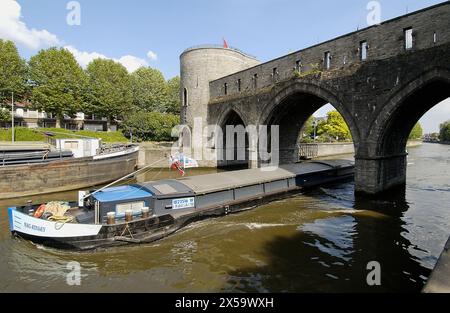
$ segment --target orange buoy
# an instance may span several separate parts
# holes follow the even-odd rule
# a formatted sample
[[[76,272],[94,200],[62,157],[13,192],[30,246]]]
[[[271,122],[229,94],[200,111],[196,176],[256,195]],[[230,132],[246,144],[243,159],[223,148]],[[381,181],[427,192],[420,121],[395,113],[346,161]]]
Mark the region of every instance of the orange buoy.
[[[35,210],[34,217],[37,218],[41,218],[45,211],[45,204],[41,204],[43,205],[40,205],[36,211]]]

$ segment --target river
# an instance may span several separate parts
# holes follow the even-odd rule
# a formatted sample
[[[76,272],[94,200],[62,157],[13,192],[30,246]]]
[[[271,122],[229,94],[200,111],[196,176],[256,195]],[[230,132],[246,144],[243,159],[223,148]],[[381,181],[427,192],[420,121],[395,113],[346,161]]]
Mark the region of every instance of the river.
[[[282,292],[420,292],[440,254],[450,234],[450,145],[425,144],[409,150],[408,177],[406,191],[390,198],[374,200],[355,200],[353,194],[354,184],[350,182],[322,187],[288,199],[271,203],[247,212],[194,223],[175,234],[156,243],[138,246],[130,246],[90,252],[67,252],[36,246],[27,241],[11,238],[8,227],[7,206],[24,204],[28,199],[0,200],[0,291],[43,292]],[[69,286],[66,282],[68,262],[77,261],[81,266],[81,286]],[[377,261],[381,267],[381,286],[369,286],[365,280],[368,274],[367,263]],[[34,202],[52,199],[76,200],[75,191],[46,196],[33,198]],[[147,173],[145,179],[175,177],[176,173],[165,170]],[[201,174],[206,170],[196,170],[193,174]]]

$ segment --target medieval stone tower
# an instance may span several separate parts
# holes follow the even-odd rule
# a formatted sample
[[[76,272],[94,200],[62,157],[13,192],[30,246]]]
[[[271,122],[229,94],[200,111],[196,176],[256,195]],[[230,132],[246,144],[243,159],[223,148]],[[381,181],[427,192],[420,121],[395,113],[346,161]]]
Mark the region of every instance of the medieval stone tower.
[[[260,64],[260,62],[255,58],[234,48],[227,48],[219,46],[206,45],[189,48],[180,55],[180,65],[181,87],[180,93],[181,99],[181,123],[193,127],[194,118],[202,118],[203,125],[207,126],[207,107],[210,97],[209,83],[215,80]]]

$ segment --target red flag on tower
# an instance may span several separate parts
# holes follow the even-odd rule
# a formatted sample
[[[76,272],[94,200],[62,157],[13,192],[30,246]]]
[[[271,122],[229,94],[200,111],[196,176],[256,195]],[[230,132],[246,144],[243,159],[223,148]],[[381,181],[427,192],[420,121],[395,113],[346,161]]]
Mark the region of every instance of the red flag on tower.
[[[227,49],[229,48],[227,41],[223,38],[223,47]]]

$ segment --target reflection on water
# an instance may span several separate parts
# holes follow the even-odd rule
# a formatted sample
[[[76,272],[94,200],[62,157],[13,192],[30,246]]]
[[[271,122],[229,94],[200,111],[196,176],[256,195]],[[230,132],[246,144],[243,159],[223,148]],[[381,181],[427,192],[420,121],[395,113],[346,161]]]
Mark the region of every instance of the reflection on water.
[[[419,292],[426,281],[450,233],[450,188],[448,178],[450,174],[449,160],[450,146],[427,145],[410,150],[407,188],[393,197],[374,200],[353,199],[354,184],[348,183],[321,187],[305,194],[272,203],[244,213],[198,222],[163,240],[149,245],[123,247],[84,253],[61,251],[36,246],[26,241],[14,240],[9,236],[6,207],[15,204],[24,204],[27,198],[0,202],[0,291],[130,291],[165,292],[188,291],[282,292],[299,291],[337,292],[364,291],[379,292],[386,291]],[[382,286],[370,288],[366,283],[367,263],[371,261],[379,261],[382,272]],[[78,261],[82,267],[82,284],[76,288],[66,285],[67,263],[71,261]],[[69,192],[32,199],[36,202],[52,199],[76,200],[76,193]],[[148,173],[142,180],[176,177],[177,173],[165,171]],[[209,170],[197,170],[201,174]]]
[[[314,235],[315,235],[314,243],[303,242],[306,244],[315,247],[324,253],[328,254],[333,257],[341,259],[346,262],[350,261],[354,246],[352,237],[356,235],[356,221],[352,216],[342,215],[344,216],[321,219],[317,220],[312,223],[308,223],[300,226],[300,231]]]

